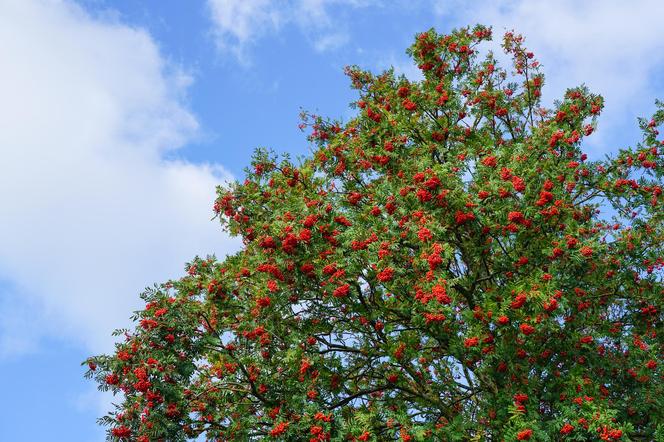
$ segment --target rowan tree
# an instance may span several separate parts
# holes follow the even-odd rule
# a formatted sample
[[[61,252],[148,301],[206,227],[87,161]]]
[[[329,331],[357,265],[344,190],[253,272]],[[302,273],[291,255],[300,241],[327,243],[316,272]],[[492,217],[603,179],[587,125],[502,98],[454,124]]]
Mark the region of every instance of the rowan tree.
[[[481,43],[492,39],[491,28],[476,26],[441,35],[432,30],[419,34],[408,52],[423,74],[422,81],[412,81],[390,69],[377,75],[351,66],[346,71],[357,94],[356,116],[345,123],[305,113],[301,127],[309,132],[311,155],[298,160],[257,149],[243,182],[219,188],[213,210],[228,233],[243,238],[243,249],[224,259],[195,257],[181,279],[158,285],[142,294],[146,307],[135,313],[136,328],[117,332],[125,337],[114,354],[90,357],[88,374],[104,389],[121,395],[115,410],[101,420],[111,440],[176,441],[198,438],[217,441],[281,440],[286,441],[515,441],[664,440],[664,399],[662,361],[662,319],[664,284],[662,182],[664,144],[656,128],[664,122],[662,102],[651,119],[639,120],[644,139],[603,159],[590,160],[582,150],[583,140],[594,132],[604,101],[583,86],[571,89],[549,110],[540,104],[544,75],[519,34],[506,33],[501,45],[513,64],[503,69]]]

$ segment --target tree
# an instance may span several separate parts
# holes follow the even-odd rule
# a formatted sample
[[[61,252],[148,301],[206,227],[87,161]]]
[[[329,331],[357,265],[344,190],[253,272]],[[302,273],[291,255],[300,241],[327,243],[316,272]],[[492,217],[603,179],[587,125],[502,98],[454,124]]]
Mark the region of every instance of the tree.
[[[220,262],[213,257],[193,259],[183,278],[158,285],[142,294],[147,306],[133,317],[137,324],[118,345],[115,354],[90,357],[88,374],[101,389],[123,394],[116,410],[102,419],[112,440],[177,441],[200,437],[210,440],[365,441],[664,440],[664,397],[662,364],[663,252],[662,174],[664,142],[656,140],[664,115],[662,102],[651,120],[640,120],[644,140],[603,160],[589,160],[581,149],[582,140],[593,132],[604,101],[585,87],[570,88],[553,109],[542,109],[539,95],[545,79],[520,35],[506,33],[502,45],[514,68],[500,69],[492,53],[480,52],[481,43],[491,39],[491,29],[479,25],[440,36],[433,30],[419,34],[408,51],[423,73],[423,81],[411,81],[389,70],[377,75],[350,66],[346,71],[359,95],[356,117],[345,124],[304,113],[302,128],[310,131],[311,155],[297,161],[258,149],[242,183],[219,189],[214,210],[229,233],[243,237],[244,249]]]

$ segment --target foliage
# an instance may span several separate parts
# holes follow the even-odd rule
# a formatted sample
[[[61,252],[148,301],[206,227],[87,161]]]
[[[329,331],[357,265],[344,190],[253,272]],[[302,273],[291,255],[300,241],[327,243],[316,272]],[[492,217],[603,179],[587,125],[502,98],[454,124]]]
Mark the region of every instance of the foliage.
[[[187,265],[187,276],[149,289],[142,295],[147,305],[133,317],[137,322],[113,355],[91,357],[89,374],[103,389],[122,394],[117,410],[102,419],[112,440],[176,441],[202,437],[208,440],[369,441],[655,440],[663,431],[662,334],[663,248],[662,175],[664,142],[656,140],[664,112],[661,102],[653,119],[641,121],[643,141],[604,160],[590,161],[581,149],[582,140],[593,132],[604,101],[583,87],[570,89],[552,109],[542,109],[540,101],[544,77],[520,36],[507,32],[502,45],[514,69],[501,69],[490,51],[481,57],[480,44],[491,39],[491,29],[478,25],[440,36],[433,30],[420,34],[408,52],[423,72],[423,81],[413,82],[388,70],[378,76],[351,66],[346,71],[359,95],[356,117],[344,124],[305,113],[302,128],[309,128],[313,154],[297,162],[258,149],[244,182],[219,189],[214,209],[226,230],[244,240],[243,250],[223,260],[197,258]]]

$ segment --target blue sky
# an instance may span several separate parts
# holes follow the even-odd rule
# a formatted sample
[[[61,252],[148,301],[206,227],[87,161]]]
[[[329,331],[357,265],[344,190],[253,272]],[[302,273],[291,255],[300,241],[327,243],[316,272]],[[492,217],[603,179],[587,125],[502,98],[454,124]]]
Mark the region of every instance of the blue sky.
[[[111,401],[82,378],[81,360],[112,348],[111,330],[128,324],[129,313],[140,305],[138,294],[145,286],[181,275],[184,263],[196,255],[214,253],[221,257],[239,247],[210,220],[215,185],[241,176],[254,147],[263,146],[295,155],[308,152],[307,142],[297,127],[300,108],[344,120],[353,115],[347,104],[355,98],[342,71],[348,63],[379,71],[391,65],[411,78],[418,76],[404,52],[416,33],[434,27],[441,31],[478,22],[494,26],[496,33],[513,28],[524,34],[548,74],[544,101],[551,102],[568,88],[584,82],[607,99],[598,131],[585,146],[595,158],[637,140],[635,117],[651,113],[655,97],[664,98],[664,3],[657,0],[631,1],[506,1],[253,0],[0,0],[0,153],[0,202],[0,385],[4,395],[0,405],[0,441],[100,441],[104,434],[94,423]]]

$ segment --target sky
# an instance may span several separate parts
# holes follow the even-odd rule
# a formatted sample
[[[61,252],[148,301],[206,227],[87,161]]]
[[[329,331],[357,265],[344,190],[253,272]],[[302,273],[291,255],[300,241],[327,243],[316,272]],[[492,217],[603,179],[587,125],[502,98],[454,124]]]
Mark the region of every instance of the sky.
[[[141,306],[139,294],[147,286],[184,275],[184,264],[197,255],[214,254],[220,258],[239,249],[240,241],[228,237],[211,218],[216,185],[242,178],[254,147],[266,147],[296,156],[310,152],[304,135],[298,128],[301,109],[346,121],[354,115],[348,104],[356,98],[342,70],[351,63],[378,72],[391,66],[413,80],[420,74],[404,52],[417,33],[433,27],[440,32],[475,23],[493,26],[496,36],[509,29],[523,33],[548,77],[543,93],[545,104],[563,96],[565,89],[584,83],[607,100],[597,131],[585,146],[592,159],[637,142],[636,117],[652,114],[655,98],[664,99],[664,3],[659,0],[612,1],[522,0],[479,1],[441,0],[0,0],[0,389],[0,441],[36,441],[97,442],[105,438],[95,419],[107,412],[113,398],[98,392],[92,382],[84,380],[81,362],[91,355],[113,351],[113,329],[129,326],[131,312]]]

